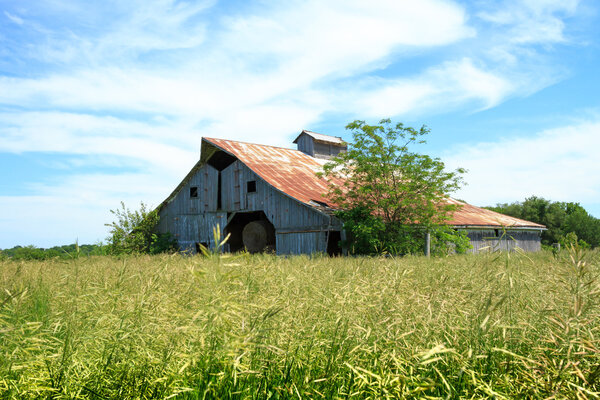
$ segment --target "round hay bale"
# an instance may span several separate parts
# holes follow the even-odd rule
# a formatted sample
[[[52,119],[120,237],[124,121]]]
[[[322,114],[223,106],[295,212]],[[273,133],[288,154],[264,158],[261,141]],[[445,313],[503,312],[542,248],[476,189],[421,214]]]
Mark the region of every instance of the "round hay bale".
[[[255,253],[260,252],[264,250],[267,244],[267,229],[265,221],[251,221],[243,228],[242,235],[243,244],[250,253]]]

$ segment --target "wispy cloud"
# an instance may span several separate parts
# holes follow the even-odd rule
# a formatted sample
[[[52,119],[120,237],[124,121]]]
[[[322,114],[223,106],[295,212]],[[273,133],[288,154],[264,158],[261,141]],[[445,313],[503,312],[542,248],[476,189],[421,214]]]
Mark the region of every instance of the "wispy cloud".
[[[600,209],[600,175],[594,172],[598,170],[598,158],[597,151],[600,147],[600,119],[595,119],[540,132],[530,137],[518,137],[499,141],[460,146],[455,148],[443,157],[450,168],[463,167],[469,171],[466,176],[467,186],[456,195],[476,204],[484,205],[521,200],[532,195],[544,196],[555,201],[574,201],[593,205],[595,209]]]
[[[520,44],[543,43],[555,43],[567,41],[564,35],[565,25],[563,18],[570,16],[576,11],[579,0],[530,0],[524,1],[506,0],[499,3],[491,3],[490,9],[478,13],[479,17],[485,21],[506,29],[500,36],[505,37],[509,43]]]
[[[473,103],[475,109],[483,109],[495,106],[507,96],[515,91],[515,83],[498,73],[476,66],[473,60],[467,58],[457,61],[447,62],[435,67],[431,68],[416,76],[396,79],[381,79],[368,82],[369,89],[360,88],[351,96],[354,110],[362,110],[368,117],[382,117],[401,114],[434,112],[442,108],[447,112],[467,103]]]
[[[23,19],[6,11],[5,10],[4,14],[10,21],[18,25],[23,25],[24,21]]]

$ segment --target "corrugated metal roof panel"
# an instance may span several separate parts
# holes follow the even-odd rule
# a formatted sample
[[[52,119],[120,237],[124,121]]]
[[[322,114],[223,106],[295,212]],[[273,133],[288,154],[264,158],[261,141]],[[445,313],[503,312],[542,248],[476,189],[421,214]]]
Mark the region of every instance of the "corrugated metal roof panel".
[[[544,229],[546,226],[506,215],[478,207],[453,199],[449,199],[448,202],[452,204],[461,205],[460,209],[454,213],[448,224],[455,226],[460,226],[485,227],[489,226],[496,227],[501,226],[517,228],[527,228]]]
[[[316,176],[316,172],[322,171],[323,161],[312,157],[298,150],[213,138],[204,138],[205,141],[229,153],[237,158],[272,186],[291,197],[310,206],[311,201],[317,201],[333,207],[332,203],[322,196],[328,192],[328,185],[326,180]],[[499,227],[503,226],[526,229],[545,229],[542,225],[512,217],[498,213],[455,200],[449,199],[450,203],[463,206],[454,213],[447,224],[455,226],[486,227]]]
[[[333,205],[322,196],[328,192],[327,180],[317,177],[316,173],[322,170],[322,160],[318,160],[300,151],[291,149],[212,138],[204,138],[204,140],[233,155],[247,166],[268,183],[282,192],[303,203],[308,204],[311,200],[321,202],[330,206]]]

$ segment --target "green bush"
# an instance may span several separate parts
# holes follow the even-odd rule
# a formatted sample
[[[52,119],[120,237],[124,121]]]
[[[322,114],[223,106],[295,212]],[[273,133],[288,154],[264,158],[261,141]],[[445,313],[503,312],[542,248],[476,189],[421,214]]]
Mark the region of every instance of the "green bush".
[[[336,212],[336,216],[343,221],[347,237],[341,244],[349,250],[350,254],[361,255],[372,255],[385,253],[394,255],[423,254],[425,246],[425,235],[429,231],[431,240],[431,254],[437,256],[447,255],[451,253],[464,253],[468,249],[472,247],[465,231],[457,231],[450,227],[443,225],[426,228],[414,225],[403,225],[384,222],[383,218],[373,214],[366,208],[358,207],[349,210]]]
[[[156,233],[156,228],[159,221],[158,211],[154,210],[150,211],[145,203],[141,202],[139,210],[129,210],[122,201],[121,208],[109,211],[116,217],[116,221],[105,225],[110,227],[110,235],[107,239],[108,243],[108,252],[111,254],[155,254],[163,252],[174,251],[177,246],[177,242],[170,233]]]
[[[472,248],[472,246],[465,230],[456,230],[449,226],[442,225],[430,228],[431,240],[431,255],[442,256],[452,253],[464,254],[467,250]]]

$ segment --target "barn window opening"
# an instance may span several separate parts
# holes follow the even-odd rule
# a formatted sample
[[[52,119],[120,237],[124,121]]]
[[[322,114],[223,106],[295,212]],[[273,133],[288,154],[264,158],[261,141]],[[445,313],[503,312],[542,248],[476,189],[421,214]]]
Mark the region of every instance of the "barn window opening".
[[[494,232],[495,230],[495,237],[500,237],[500,233],[499,229],[495,229]]]
[[[193,198],[197,198],[198,196],[198,187],[194,186],[190,187],[190,197]]]
[[[257,192],[256,191],[256,181],[248,181],[247,184],[247,193]]]
[[[208,159],[208,164],[215,168],[219,171],[223,171],[227,167],[233,163],[237,159],[235,157],[225,152],[221,151],[217,151]]]

